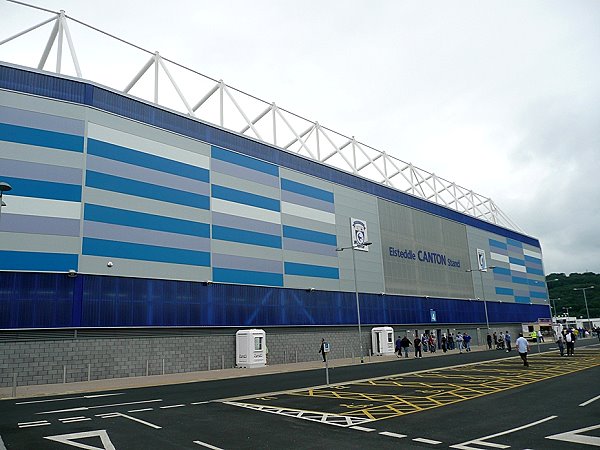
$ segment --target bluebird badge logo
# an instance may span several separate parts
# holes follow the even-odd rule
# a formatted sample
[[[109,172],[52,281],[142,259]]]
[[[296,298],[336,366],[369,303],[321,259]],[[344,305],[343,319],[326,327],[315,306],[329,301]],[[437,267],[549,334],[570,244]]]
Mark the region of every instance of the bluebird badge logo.
[[[477,253],[478,269],[481,271],[487,271],[487,267],[485,251],[482,249],[477,249]]]
[[[352,244],[357,250],[368,251],[368,246],[364,246],[368,241],[367,228],[367,224],[364,220],[352,218],[351,219]]]

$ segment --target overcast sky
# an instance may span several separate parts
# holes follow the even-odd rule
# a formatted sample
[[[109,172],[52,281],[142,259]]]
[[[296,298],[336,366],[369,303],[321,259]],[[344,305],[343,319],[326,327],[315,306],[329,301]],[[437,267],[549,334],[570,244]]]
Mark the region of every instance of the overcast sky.
[[[201,0],[133,1],[27,0],[38,6],[67,14],[216,79],[303,116],[474,191],[493,199],[503,212],[525,232],[541,240],[546,273],[600,271],[600,0],[458,1],[274,1],[205,1]],[[144,56],[132,67],[126,67],[127,59],[107,60],[112,48],[72,25],[74,38],[84,77],[103,82],[125,70],[130,80],[149,56]],[[48,26],[0,47],[0,60],[36,66],[50,31]],[[0,40],[38,23],[50,15],[0,0]]]

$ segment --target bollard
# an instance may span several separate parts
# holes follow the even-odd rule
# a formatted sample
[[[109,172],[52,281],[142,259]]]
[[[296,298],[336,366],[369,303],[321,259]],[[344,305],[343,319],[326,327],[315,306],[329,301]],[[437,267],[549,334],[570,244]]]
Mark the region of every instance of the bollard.
[[[328,365],[328,361],[327,357],[325,361],[326,377],[326,385],[329,386],[329,370]]]
[[[346,349],[344,346],[343,351],[343,357],[345,360],[346,356]]]
[[[284,350],[284,364],[288,363],[287,362],[287,352],[288,351]]]
[[[354,349],[352,349],[352,364],[354,364],[355,360],[354,362],[355,358]]]
[[[13,378],[12,393],[12,397],[15,398],[16,398],[17,392],[17,373],[13,373]]]
[[[295,362],[298,363],[298,352],[296,348],[295,353]]]
[[[226,369],[225,368],[225,359],[223,354],[221,358],[222,360],[222,370]]]
[[[65,364],[63,367],[63,384],[66,384],[66,377],[67,367]]]
[[[88,374],[87,381],[90,382],[91,380],[91,363],[88,363]]]
[[[208,371],[212,370],[211,369],[211,359],[209,354],[208,356]]]
[[[162,375],[165,375],[165,360],[163,357],[162,362]]]
[[[149,361],[147,358],[146,363],[146,376],[149,376]]]

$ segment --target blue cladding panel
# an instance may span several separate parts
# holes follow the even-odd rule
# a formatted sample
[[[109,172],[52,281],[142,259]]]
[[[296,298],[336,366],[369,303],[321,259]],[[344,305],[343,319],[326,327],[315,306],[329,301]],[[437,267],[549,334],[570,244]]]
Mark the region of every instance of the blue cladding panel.
[[[83,152],[83,137],[62,133],[43,130],[0,123],[0,140],[11,142],[58,149],[77,152]]]
[[[71,269],[78,270],[78,255],[74,254],[53,253],[31,252],[27,252],[0,250],[0,270],[19,270],[47,272],[67,272]]]
[[[212,184],[212,197],[234,202],[244,204],[269,210],[277,212],[280,212],[280,204],[279,200],[230,188]]]
[[[179,190],[151,184],[143,182],[130,180],[125,178],[104,174],[92,171],[86,171],[86,186],[141,197],[164,201],[202,209],[209,209],[210,200],[207,196],[189,193]]]
[[[491,247],[493,247],[505,250],[507,250],[507,244],[503,243],[493,239],[489,239],[490,248]]]
[[[494,274],[505,275],[511,276],[511,272],[510,269],[499,267],[495,267],[493,270]]]
[[[543,299],[547,299],[547,296],[545,292],[539,292],[531,291],[530,293],[530,297],[535,298]]]
[[[59,327],[81,326],[87,327],[138,326],[256,326],[301,325],[354,325],[356,321],[356,301],[354,292],[307,291],[298,289],[279,289],[275,287],[248,286],[215,283],[207,286],[194,282],[85,275],[70,279],[63,274],[41,274],[0,272],[0,328]],[[436,310],[439,323],[485,324],[484,302],[437,298],[361,294],[359,298],[363,324],[430,324],[430,309]],[[533,322],[550,316],[547,305],[538,305],[486,302],[490,322],[507,323]],[[74,283],[79,283],[81,288],[74,290]]]
[[[515,296],[515,302],[517,303],[526,304],[530,303],[530,297],[520,296]]]
[[[193,166],[179,162],[112,144],[90,138],[88,141],[88,153],[94,155],[160,171],[204,182],[209,182],[209,170],[202,168]]]
[[[529,283],[527,279],[522,277],[513,276],[512,278],[512,282],[515,283],[529,285]]]
[[[337,244],[336,235],[332,234],[315,231],[302,228],[292,227],[294,226],[283,225],[283,236],[289,238],[298,239],[300,240],[336,246]]]
[[[522,242],[516,240],[509,237],[507,239],[508,246],[509,245],[517,247],[523,248],[523,246]]]
[[[495,290],[497,295],[514,295],[514,290],[510,288],[496,287]]]
[[[211,150],[211,156],[214,158],[258,171],[277,177],[279,176],[279,169],[276,165],[267,163],[263,161],[213,146]]]
[[[509,257],[509,261],[510,263],[520,265],[525,266],[525,261],[521,259],[513,257]]]
[[[54,274],[0,272],[0,329],[21,328],[43,328],[70,327],[77,321],[72,318],[73,302],[73,287],[76,279],[67,277],[64,273]]]
[[[542,264],[542,260],[538,258],[526,255],[525,256],[524,258],[526,262],[529,262],[537,264]]]
[[[71,201],[77,202],[81,201],[81,193],[82,189],[80,185],[50,182],[9,177],[2,175],[2,181],[9,183],[13,189],[12,193],[18,194],[19,196]]]
[[[82,254],[88,255],[121,258],[128,259],[160,262],[201,266],[210,266],[210,253],[206,252],[156,246],[132,243],[121,242],[90,238],[84,238]]]
[[[90,204],[85,204],[84,216],[85,220],[122,225],[127,226],[168,232],[187,235],[203,237],[210,237],[210,226],[207,224],[144,213]]]
[[[212,225],[212,235],[213,239],[223,240],[228,241],[275,248],[279,248],[280,250],[282,244],[281,237],[267,234],[218,226]]]
[[[281,180],[281,187],[282,189],[318,199],[326,201],[334,204],[334,196],[332,192],[330,192],[310,186],[283,178]]]
[[[213,270],[213,280],[217,282],[232,283],[246,284],[283,287],[283,275],[276,273],[271,273],[233,269],[218,268],[216,266]]]
[[[527,267],[527,273],[535,275],[544,276],[544,274],[542,270],[533,268]]]
[[[339,272],[338,268],[332,267],[313,265],[289,262],[284,262],[284,270],[286,274],[291,275],[307,276],[310,277],[320,278],[339,279]]]

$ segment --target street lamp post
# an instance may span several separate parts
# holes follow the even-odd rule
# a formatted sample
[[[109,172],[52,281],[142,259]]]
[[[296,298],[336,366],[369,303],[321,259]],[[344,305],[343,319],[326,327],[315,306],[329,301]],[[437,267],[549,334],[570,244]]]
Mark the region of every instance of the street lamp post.
[[[357,312],[357,316],[359,337],[360,357],[361,363],[364,363],[363,347],[362,340],[361,320],[360,315],[359,294],[358,290],[357,277],[356,265],[354,253],[355,249],[363,248],[372,244],[372,242],[365,242],[364,244],[345,247],[336,248],[336,251],[352,250],[352,258],[354,278],[355,289],[355,293]]]
[[[487,271],[489,269],[493,269],[497,266],[490,266],[480,269],[469,269],[465,271],[467,272],[471,272],[478,271],[480,274],[480,278],[482,290],[482,294],[484,305],[485,316],[486,322],[486,326],[488,334],[489,334],[490,330],[488,312],[487,308],[487,304],[485,295],[485,291],[483,281],[483,277],[482,273]]]
[[[558,317],[558,312],[556,308],[556,301],[560,301],[561,300],[560,296],[559,298],[551,298],[549,299],[551,303],[551,308],[552,308],[554,312],[554,316],[552,317]]]
[[[586,290],[595,288],[594,287],[593,285],[591,286],[590,286],[582,288],[575,288],[572,290],[577,291],[583,291],[586,310],[588,322],[588,327],[592,328],[591,327],[591,323],[589,311],[587,301]]]

